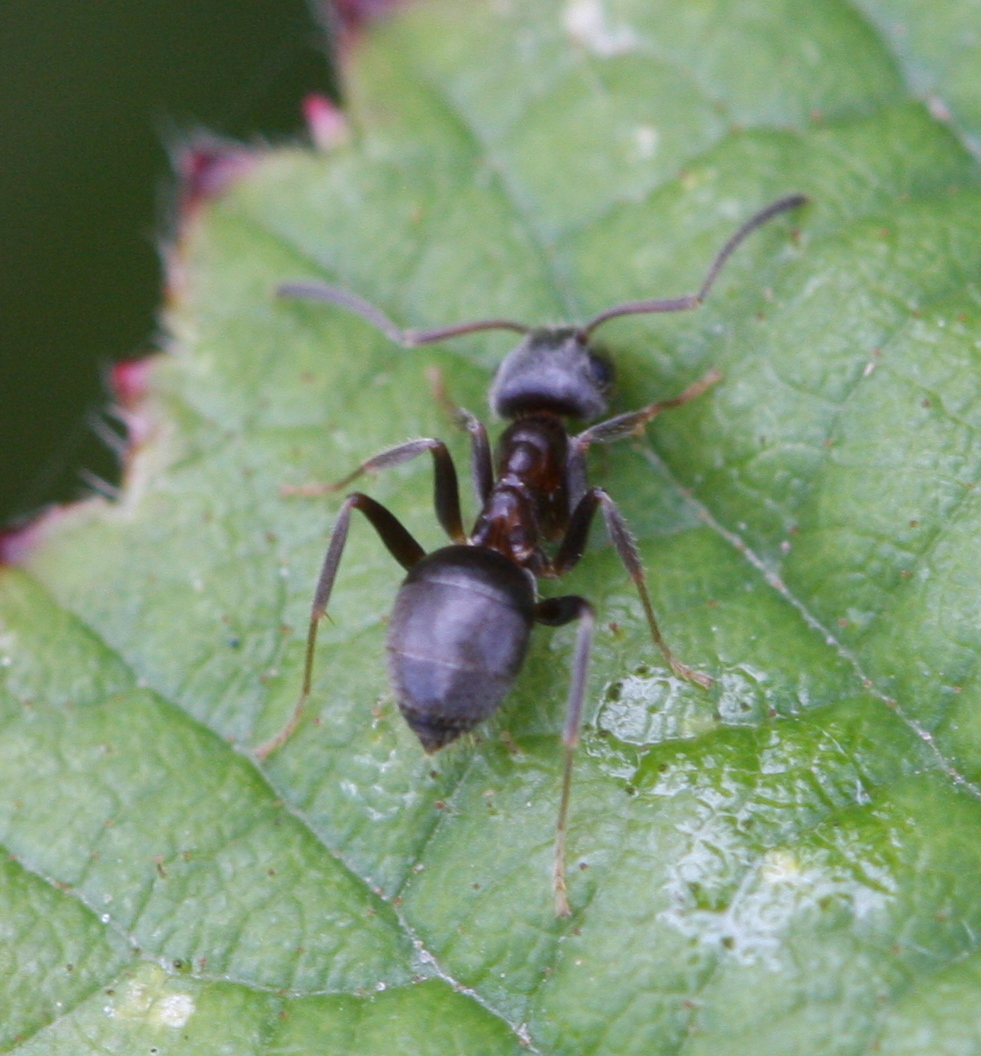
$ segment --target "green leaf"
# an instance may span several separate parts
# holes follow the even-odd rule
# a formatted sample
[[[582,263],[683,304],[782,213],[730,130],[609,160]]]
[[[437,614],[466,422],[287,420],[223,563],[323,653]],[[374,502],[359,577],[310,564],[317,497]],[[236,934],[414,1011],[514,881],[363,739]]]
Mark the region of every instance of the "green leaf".
[[[925,99],[936,117],[951,124],[971,147],[976,156],[981,150],[981,94],[978,89],[978,68],[981,61],[981,36],[978,32],[976,11],[971,3],[929,5],[910,0],[862,0],[860,7],[875,24],[901,68],[905,80],[916,95]]]
[[[813,3],[492,2],[416,4],[358,44],[349,69],[351,140],[324,153],[295,148],[265,151],[224,197],[188,217],[172,254],[168,353],[155,361],[121,501],[92,500],[45,520],[27,560],[0,575],[0,931],[0,1047],[20,1053],[441,1053],[752,1054],[977,1053],[981,988],[981,684],[981,446],[981,181],[974,156],[981,74],[935,61],[970,23],[968,0],[946,4],[942,19],[910,5]],[[699,312],[612,320],[600,333],[618,367],[617,411],[675,393],[716,365],[724,381],[638,438],[594,453],[591,475],[619,501],[640,543],[662,629],[679,657],[718,679],[710,694],[671,677],[648,639],[638,598],[599,529],[583,563],[553,590],[590,597],[600,615],[571,807],[571,920],[553,917],[550,872],[561,763],[559,740],[575,628],[538,631],[522,676],[498,716],[475,738],[427,758],[397,712],[385,677],[383,636],[400,571],[357,518],[319,645],[310,717],[263,765],[252,752],[288,719],[299,689],[309,604],[339,500],[284,498],[280,485],[341,478],[365,457],[414,435],[445,436],[462,466],[467,448],[434,401],[425,373],[437,366],[453,399],[479,411],[507,336],[480,334],[407,354],[347,312],[272,296],[285,279],[339,281],[413,328],[497,315],[540,323],[582,319],[624,299],[691,293],[735,226],[769,201],[801,190],[812,204],[765,227],[739,248]],[[431,467],[422,459],[367,484],[429,548],[441,545],[431,506]],[[922,104],[923,74],[951,105]]]

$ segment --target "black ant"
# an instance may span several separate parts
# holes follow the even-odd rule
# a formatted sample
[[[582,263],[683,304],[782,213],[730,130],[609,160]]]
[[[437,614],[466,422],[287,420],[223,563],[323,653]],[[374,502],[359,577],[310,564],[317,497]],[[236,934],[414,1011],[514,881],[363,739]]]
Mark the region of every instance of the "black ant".
[[[307,639],[302,691],[293,716],[280,734],[256,750],[261,759],[283,744],[296,727],[310,693],[317,627],[326,610],[355,508],[367,518],[393,557],[409,572],[397,594],[387,632],[388,672],[401,712],[427,752],[433,752],[474,728],[498,708],[523,664],[533,623],[557,626],[579,621],[562,739],[565,755],[554,859],[555,908],[558,916],[569,915],[565,870],[565,842],[574,750],[578,743],[595,614],[588,600],[574,595],[538,599],[537,579],[562,577],[581,560],[596,510],[601,510],[612,544],[638,591],[653,640],[675,674],[708,689],[714,680],[678,661],[662,638],[648,593],[639,553],[619,509],[604,489],[588,485],[585,455],[591,444],[612,442],[637,433],[661,411],[688,403],[721,378],[714,369],[677,396],[608,419],[570,436],[566,419],[592,420],[605,413],[613,369],[590,345],[591,334],[603,323],[622,315],[689,310],[700,306],[729,256],[750,233],[774,217],[807,202],[802,194],[776,201],[747,220],[720,249],[697,294],[671,299],[628,302],[608,309],[579,327],[534,328],[508,320],[473,321],[429,330],[401,330],[377,308],[350,291],[319,283],[289,283],[278,294],[328,302],[357,314],[399,344],[411,348],[482,330],[507,329],[525,335],[499,367],[488,397],[492,411],[511,422],[499,440],[494,465],[485,425],[463,408],[453,408],[454,420],[470,434],[472,477],[481,509],[470,535],[463,529],[456,469],[444,442],[431,438],[416,439],[379,453],[335,485],[297,491],[315,493],[344,488],[361,474],[394,467],[429,451],[434,461],[436,517],[453,544],[427,554],[396,517],[381,504],[359,491],[345,498],[332,534],[315,593]]]

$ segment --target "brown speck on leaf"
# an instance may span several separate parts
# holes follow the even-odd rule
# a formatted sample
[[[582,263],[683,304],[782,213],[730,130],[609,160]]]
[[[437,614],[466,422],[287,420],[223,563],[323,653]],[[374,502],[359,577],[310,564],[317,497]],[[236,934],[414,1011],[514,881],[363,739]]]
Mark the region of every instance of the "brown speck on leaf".
[[[521,755],[520,749],[514,740],[509,731],[503,729],[500,734],[500,739],[511,755]]]

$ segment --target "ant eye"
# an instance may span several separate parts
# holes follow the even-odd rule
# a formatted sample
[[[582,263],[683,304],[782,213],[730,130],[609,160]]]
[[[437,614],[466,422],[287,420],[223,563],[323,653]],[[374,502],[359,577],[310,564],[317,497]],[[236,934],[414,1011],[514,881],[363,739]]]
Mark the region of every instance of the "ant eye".
[[[589,351],[589,368],[591,376],[599,391],[605,393],[612,385],[614,377],[614,369],[610,360],[604,355],[593,350]]]

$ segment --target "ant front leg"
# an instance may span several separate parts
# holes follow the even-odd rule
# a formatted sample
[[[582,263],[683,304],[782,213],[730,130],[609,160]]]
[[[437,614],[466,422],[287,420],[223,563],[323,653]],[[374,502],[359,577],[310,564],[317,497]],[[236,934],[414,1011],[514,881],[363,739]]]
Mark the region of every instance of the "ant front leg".
[[[307,636],[302,686],[300,696],[292,714],[284,727],[272,738],[257,747],[253,752],[262,762],[290,738],[300,722],[311,690],[315,646],[319,622],[325,615],[348,534],[352,509],[358,509],[365,515],[392,556],[408,571],[426,554],[422,547],[394,515],[377,501],[362,493],[354,492],[345,499],[330,539],[315,593]]]
[[[593,638],[594,612],[589,602],[577,595],[545,599],[536,606],[535,621],[552,626],[561,626],[578,619],[579,625],[574,655],[562,742],[564,749],[563,779],[555,841],[553,874],[556,915],[562,917],[570,915],[567,893],[566,866],[566,837],[574,754],[579,740],[588,668]]]
[[[585,549],[592,520],[597,508],[602,508],[606,529],[615,549],[639,594],[654,644],[658,647],[674,674],[709,690],[714,683],[714,679],[687,666],[676,658],[663,638],[654,613],[639,552],[623,517],[613,500],[603,488],[593,487],[582,496],[571,517],[568,528],[553,562],[554,575],[560,576],[571,569],[580,559]]]
[[[722,378],[721,372],[714,368],[677,396],[652,403],[635,411],[619,415],[590,427],[570,439],[567,467],[569,492],[574,504],[586,493],[588,486],[585,456],[587,450],[593,443],[611,443],[638,433],[655,417],[664,411],[682,406],[699,396]]]
[[[449,396],[444,385],[441,371],[437,368],[431,368],[426,375],[434,398],[447,416],[456,427],[469,433],[471,445],[471,476],[478,503],[483,507],[487,502],[494,485],[493,464],[490,445],[485,424],[468,410],[455,403]]]
[[[718,369],[714,368],[676,397],[654,402],[635,411],[622,414],[590,427],[572,439],[570,459],[581,458],[592,443],[609,443],[640,433],[651,420],[664,411],[680,407],[695,399],[721,380],[722,374]]]

